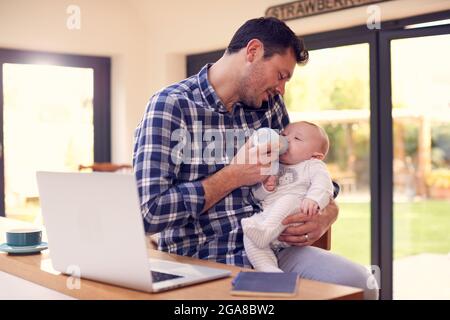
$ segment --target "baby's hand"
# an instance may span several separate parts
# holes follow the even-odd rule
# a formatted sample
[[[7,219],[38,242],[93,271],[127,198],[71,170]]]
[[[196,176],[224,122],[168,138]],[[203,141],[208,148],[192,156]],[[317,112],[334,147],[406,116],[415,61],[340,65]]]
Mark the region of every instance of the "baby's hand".
[[[277,183],[277,176],[271,175],[263,182],[264,187],[267,191],[271,192],[275,190]]]
[[[309,216],[311,216],[317,214],[319,211],[319,207],[318,203],[313,200],[306,198],[302,201],[301,208],[301,212],[306,214]]]

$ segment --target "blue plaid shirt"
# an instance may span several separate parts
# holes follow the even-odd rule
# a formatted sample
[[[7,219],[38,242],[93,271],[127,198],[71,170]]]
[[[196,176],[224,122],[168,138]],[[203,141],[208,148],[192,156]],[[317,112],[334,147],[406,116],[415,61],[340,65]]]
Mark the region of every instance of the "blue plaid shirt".
[[[210,65],[206,65],[198,74],[165,88],[153,95],[148,104],[142,120],[136,129],[133,162],[140,198],[140,203],[146,232],[151,233],[161,232],[158,248],[163,251],[245,267],[251,267],[244,250],[242,230],[240,220],[260,211],[261,207],[251,192],[251,187],[243,187],[236,189],[205,212],[201,213],[205,203],[204,190],[201,181],[224,167],[233,158],[226,155],[215,155],[220,161],[206,161],[201,156],[208,143],[202,135],[211,130],[226,135],[225,131],[236,130],[245,131],[248,137],[255,128],[268,127],[281,130],[290,122],[281,96],[276,96],[258,109],[237,103],[229,113],[208,81],[207,72]],[[176,151],[180,142],[172,134],[183,129],[192,136],[199,135],[200,139],[192,143],[193,149],[202,151],[189,155],[189,161],[179,161],[180,153]],[[233,149],[235,153],[241,145],[237,145]]]

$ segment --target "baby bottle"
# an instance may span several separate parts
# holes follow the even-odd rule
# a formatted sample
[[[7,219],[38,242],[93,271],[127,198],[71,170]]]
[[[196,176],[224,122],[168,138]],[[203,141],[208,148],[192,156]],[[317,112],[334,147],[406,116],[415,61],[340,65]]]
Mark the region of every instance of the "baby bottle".
[[[286,152],[288,148],[288,141],[284,136],[280,135],[274,130],[270,128],[265,127],[257,130],[252,136],[254,145],[264,145],[270,143],[274,143],[278,142],[279,144],[279,153],[280,155]]]

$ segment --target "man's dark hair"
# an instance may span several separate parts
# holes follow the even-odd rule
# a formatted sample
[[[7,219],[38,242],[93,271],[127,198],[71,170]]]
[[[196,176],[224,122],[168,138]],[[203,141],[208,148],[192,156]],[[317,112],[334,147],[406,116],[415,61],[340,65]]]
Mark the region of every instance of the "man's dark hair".
[[[296,60],[298,64],[306,64],[309,56],[302,40],[296,36],[294,32],[281,20],[271,17],[263,17],[249,20],[242,25],[236,32],[227,48],[227,53],[231,54],[237,52],[246,47],[249,41],[253,39],[257,39],[263,43],[264,47],[264,57],[265,59],[269,58],[275,54],[285,54],[288,48],[292,48],[295,54]]]

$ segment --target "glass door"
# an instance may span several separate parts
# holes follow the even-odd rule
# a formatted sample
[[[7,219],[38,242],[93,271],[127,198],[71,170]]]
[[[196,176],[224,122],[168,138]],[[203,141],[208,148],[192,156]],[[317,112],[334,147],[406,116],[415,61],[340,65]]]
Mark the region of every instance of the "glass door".
[[[370,199],[370,50],[369,43],[354,44],[320,49],[310,50],[310,60],[306,66],[296,68],[293,76],[286,86],[285,101],[292,122],[304,120],[315,123],[323,127],[328,134],[330,141],[330,150],[325,161],[333,179],[341,186],[341,192],[338,198],[340,208],[339,219],[333,224],[332,231],[331,251],[337,253],[363,265],[370,265],[371,252],[370,239],[370,212],[371,208]]]
[[[450,33],[415,37],[418,30],[406,30],[401,36],[415,36],[410,38],[391,39],[390,43],[391,51],[392,110],[393,130],[393,175],[394,189],[393,228],[394,233],[393,254],[393,299],[450,299],[450,62]]]

